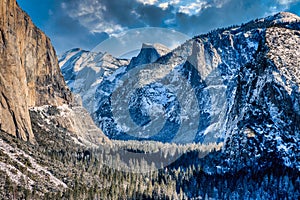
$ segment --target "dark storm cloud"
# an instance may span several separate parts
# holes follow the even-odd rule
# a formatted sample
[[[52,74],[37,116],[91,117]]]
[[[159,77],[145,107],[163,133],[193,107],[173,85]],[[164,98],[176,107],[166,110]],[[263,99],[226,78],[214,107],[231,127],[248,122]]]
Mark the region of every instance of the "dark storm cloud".
[[[158,27],[171,28],[188,35],[192,36],[210,31],[212,29],[236,24],[240,24],[249,20],[266,16],[281,11],[291,11],[299,15],[300,0],[213,0],[151,0],[44,0],[43,4],[51,5],[47,11],[47,6],[42,6],[39,12],[43,12],[43,15],[34,14],[41,29],[45,31],[50,37],[59,53],[74,47],[78,47],[90,49],[108,37],[108,35],[119,33],[127,29],[146,27]],[[26,5],[32,10],[30,6],[37,5],[37,0],[17,0]]]
[[[79,20],[79,22],[92,31],[105,31],[111,33],[117,32],[127,28],[134,28],[146,26],[151,26],[166,27],[171,26],[177,30],[191,35],[206,32],[214,28],[242,23],[254,18],[263,17],[274,12],[288,9],[290,4],[297,1],[289,0],[261,0],[257,1],[249,0],[212,0],[180,1],[175,4],[169,4],[168,7],[162,8],[159,3],[169,3],[162,0],[152,1],[151,6],[147,0],[143,3],[135,0],[124,0],[120,1],[114,0],[103,0],[99,1],[87,0],[69,0],[65,2],[65,10],[71,17]],[[202,8],[200,12],[194,12],[198,7]],[[112,24],[117,28],[113,31]],[[91,3],[94,6],[91,8]]]
[[[122,27],[127,28],[135,28],[147,26],[164,26],[164,19],[170,18],[174,16],[173,9],[171,8],[164,10],[160,8],[155,5],[150,5],[141,3],[134,0],[124,0],[120,1],[112,0],[103,0],[99,1],[89,0],[71,0],[73,1],[67,0],[69,1],[64,1],[65,11],[67,13],[73,18],[77,18],[81,23],[92,31],[105,31],[110,32],[110,27],[113,25]],[[116,27],[116,31],[118,31],[119,27]],[[91,4],[93,5],[91,8]]]

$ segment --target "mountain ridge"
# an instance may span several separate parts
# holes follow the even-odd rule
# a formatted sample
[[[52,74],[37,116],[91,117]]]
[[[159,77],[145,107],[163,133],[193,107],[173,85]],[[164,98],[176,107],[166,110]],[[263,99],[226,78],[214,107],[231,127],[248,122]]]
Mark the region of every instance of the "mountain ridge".
[[[35,35],[29,49],[23,52],[35,56],[27,60],[21,59],[18,51],[29,39],[24,41],[25,32],[16,34],[13,22],[8,34],[2,25],[3,19],[0,14],[0,31],[4,36],[0,39],[1,49],[0,65],[0,199],[182,199],[286,199],[299,197],[299,172],[300,168],[299,135],[299,84],[298,80],[299,58],[299,22],[265,28],[252,28],[250,23],[240,33],[235,29],[216,32],[207,36],[196,37],[164,56],[151,63],[135,66],[131,69],[122,65],[130,61],[114,59],[110,55],[74,49],[64,56],[67,60],[63,59],[64,73],[69,72],[67,80],[72,87],[76,81],[79,87],[71,90],[80,92],[91,86],[95,86],[95,94],[89,93],[96,98],[94,118],[100,121],[110,137],[120,139],[148,139],[166,142],[144,141],[109,141],[95,125],[87,112],[81,105],[81,98],[78,94],[73,96],[67,88],[69,96],[63,97],[65,85],[60,73],[52,74],[58,67],[51,58],[52,46],[47,43],[48,54],[34,54],[36,50],[44,52],[42,43],[36,37],[46,38],[42,33]],[[8,122],[16,129],[9,116],[30,122],[34,138],[18,136],[13,129],[10,134],[3,131],[3,122]],[[32,75],[31,80],[37,78],[36,85],[31,85],[32,93],[37,93],[38,101],[26,93],[27,75]],[[102,70],[103,74],[99,73],[102,82],[97,82],[98,77],[80,85],[80,79],[87,80],[87,74]],[[26,16],[16,14],[8,11],[5,16],[21,25]],[[131,127],[123,123],[131,119],[139,126]],[[129,111],[130,115],[111,115],[123,110]],[[19,106],[28,113],[19,116]],[[133,128],[134,134],[127,134],[126,128]],[[58,81],[48,75],[45,79],[44,74],[57,75]],[[13,60],[17,65],[5,62],[8,58]],[[19,47],[14,40],[15,35],[20,41]],[[4,2],[14,6],[14,1],[9,0]],[[162,124],[160,116],[165,117],[166,123]],[[39,66],[44,73],[34,71]],[[42,63],[34,64],[37,57]],[[80,60],[84,53],[88,59]],[[53,71],[43,65],[48,63]],[[121,126],[111,126],[120,122]],[[160,124],[164,126],[158,133]],[[7,48],[11,45],[16,48]],[[28,128],[25,122],[23,127]]]
[[[100,83],[95,93],[95,109],[92,115],[96,124],[112,139],[136,139],[140,140],[149,139],[166,142],[182,141],[199,142],[217,142],[224,141],[229,144],[224,147],[229,155],[236,149],[242,150],[243,145],[253,148],[261,155],[270,148],[288,165],[292,162],[294,167],[299,168],[297,144],[299,144],[299,91],[299,57],[298,59],[300,20],[296,15],[283,12],[265,18],[253,20],[240,26],[222,28],[197,36],[166,54],[152,60],[148,59],[136,64],[115,72]],[[155,137],[146,135],[139,138],[125,133],[133,127],[126,127],[126,123],[119,127],[118,122],[125,122],[129,116],[115,116],[112,106],[112,98],[114,91],[118,88],[127,87],[124,83],[123,77],[133,69],[137,68],[152,70],[150,80],[159,82],[164,72],[158,69],[173,72],[172,78],[165,78],[169,85],[160,85],[154,84],[142,85],[140,92],[132,93],[121,93],[121,98],[113,99],[115,105],[129,105],[123,109],[129,109],[131,120],[145,128],[149,126],[149,115],[154,113],[148,108],[153,108],[160,102],[156,99],[161,99],[161,105],[166,111],[166,116],[173,116]],[[199,122],[194,120],[193,123],[200,124],[195,128],[185,127],[186,132],[176,136],[175,132],[180,130],[180,124],[184,124],[186,119],[180,118],[182,111],[170,111],[178,105],[178,99],[174,98],[169,102],[163,102],[164,96],[168,94],[168,89],[175,91],[182,91],[182,87],[171,80],[182,77],[194,88],[185,91],[185,98],[179,96],[180,99],[192,99],[195,92],[199,107],[187,107],[186,113],[194,109],[194,114],[199,113]],[[131,78],[126,80],[129,88],[140,88],[137,85],[148,81]],[[159,121],[159,112],[155,113],[151,119],[154,124]],[[149,76],[149,71],[140,71],[139,77]],[[237,143],[243,137],[246,143],[241,146]],[[189,131],[195,131],[196,135],[189,133]],[[250,147],[255,143],[261,145]],[[187,101],[179,101],[185,105]],[[162,90],[163,86],[167,90]]]

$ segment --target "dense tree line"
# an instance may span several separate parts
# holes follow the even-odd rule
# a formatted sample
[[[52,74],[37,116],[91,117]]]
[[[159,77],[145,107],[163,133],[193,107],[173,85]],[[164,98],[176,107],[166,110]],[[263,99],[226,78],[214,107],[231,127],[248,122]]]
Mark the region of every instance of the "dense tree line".
[[[40,180],[40,185],[32,186],[32,189],[28,189],[28,180],[26,176],[18,183],[14,182],[4,170],[0,172],[0,199],[7,199],[171,199],[207,199],[211,198],[218,199],[297,199],[300,195],[299,191],[300,185],[299,170],[282,166],[279,162],[273,162],[269,165],[261,168],[254,166],[243,167],[237,171],[231,170],[224,172],[221,165],[226,165],[219,160],[225,160],[226,156],[217,144],[203,145],[192,144],[184,145],[167,144],[152,142],[142,142],[130,141],[126,142],[116,141],[111,145],[104,146],[100,148],[88,148],[75,144],[71,138],[62,130],[52,127],[50,132],[43,131],[37,125],[33,123],[37,144],[33,145],[15,139],[1,132],[0,136],[3,140],[31,155],[42,165],[47,167],[52,174],[67,184],[68,189],[47,187],[43,188],[44,180]],[[0,161],[5,163],[5,156],[0,153]],[[155,161],[150,159],[151,154],[157,156]],[[24,174],[29,171],[24,168]],[[131,155],[140,155],[140,157],[135,157]],[[24,158],[21,162],[28,162]],[[32,168],[29,162],[27,167]],[[169,158],[172,162],[168,163]]]

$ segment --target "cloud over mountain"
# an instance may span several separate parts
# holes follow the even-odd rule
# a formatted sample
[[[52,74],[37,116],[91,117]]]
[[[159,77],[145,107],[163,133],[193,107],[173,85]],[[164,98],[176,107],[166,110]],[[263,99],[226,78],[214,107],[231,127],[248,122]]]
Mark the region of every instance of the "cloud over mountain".
[[[222,27],[242,23],[254,18],[258,18],[273,14],[279,11],[291,11],[299,15],[300,11],[299,8],[300,4],[300,0],[262,0],[258,1],[246,0],[169,0],[124,0],[120,1],[114,0],[53,0],[46,0],[41,3],[36,0],[29,1],[19,0],[19,2],[29,13],[40,28],[46,32],[52,39],[55,46],[59,52],[78,46],[85,48],[92,48],[97,44],[105,39],[109,36],[132,28],[151,27],[171,28],[188,35],[193,36],[197,34],[203,33],[218,27]],[[39,15],[34,16],[35,3],[41,4]],[[43,4],[52,6],[42,6]]]

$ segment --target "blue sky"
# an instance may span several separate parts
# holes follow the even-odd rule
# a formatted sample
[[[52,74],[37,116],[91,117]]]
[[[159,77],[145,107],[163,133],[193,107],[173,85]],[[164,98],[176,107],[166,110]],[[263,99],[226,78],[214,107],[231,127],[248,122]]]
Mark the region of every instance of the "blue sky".
[[[59,54],[74,47],[80,47],[86,49],[91,49],[101,42],[109,37],[130,29],[146,27],[153,27],[170,28],[188,35],[191,37],[198,34],[205,33],[215,28],[227,26],[235,24],[240,24],[249,20],[266,16],[282,11],[288,11],[300,16],[300,0],[41,0],[17,0],[22,9],[26,11],[30,16],[35,24],[47,34],[51,39],[56,49]]]

